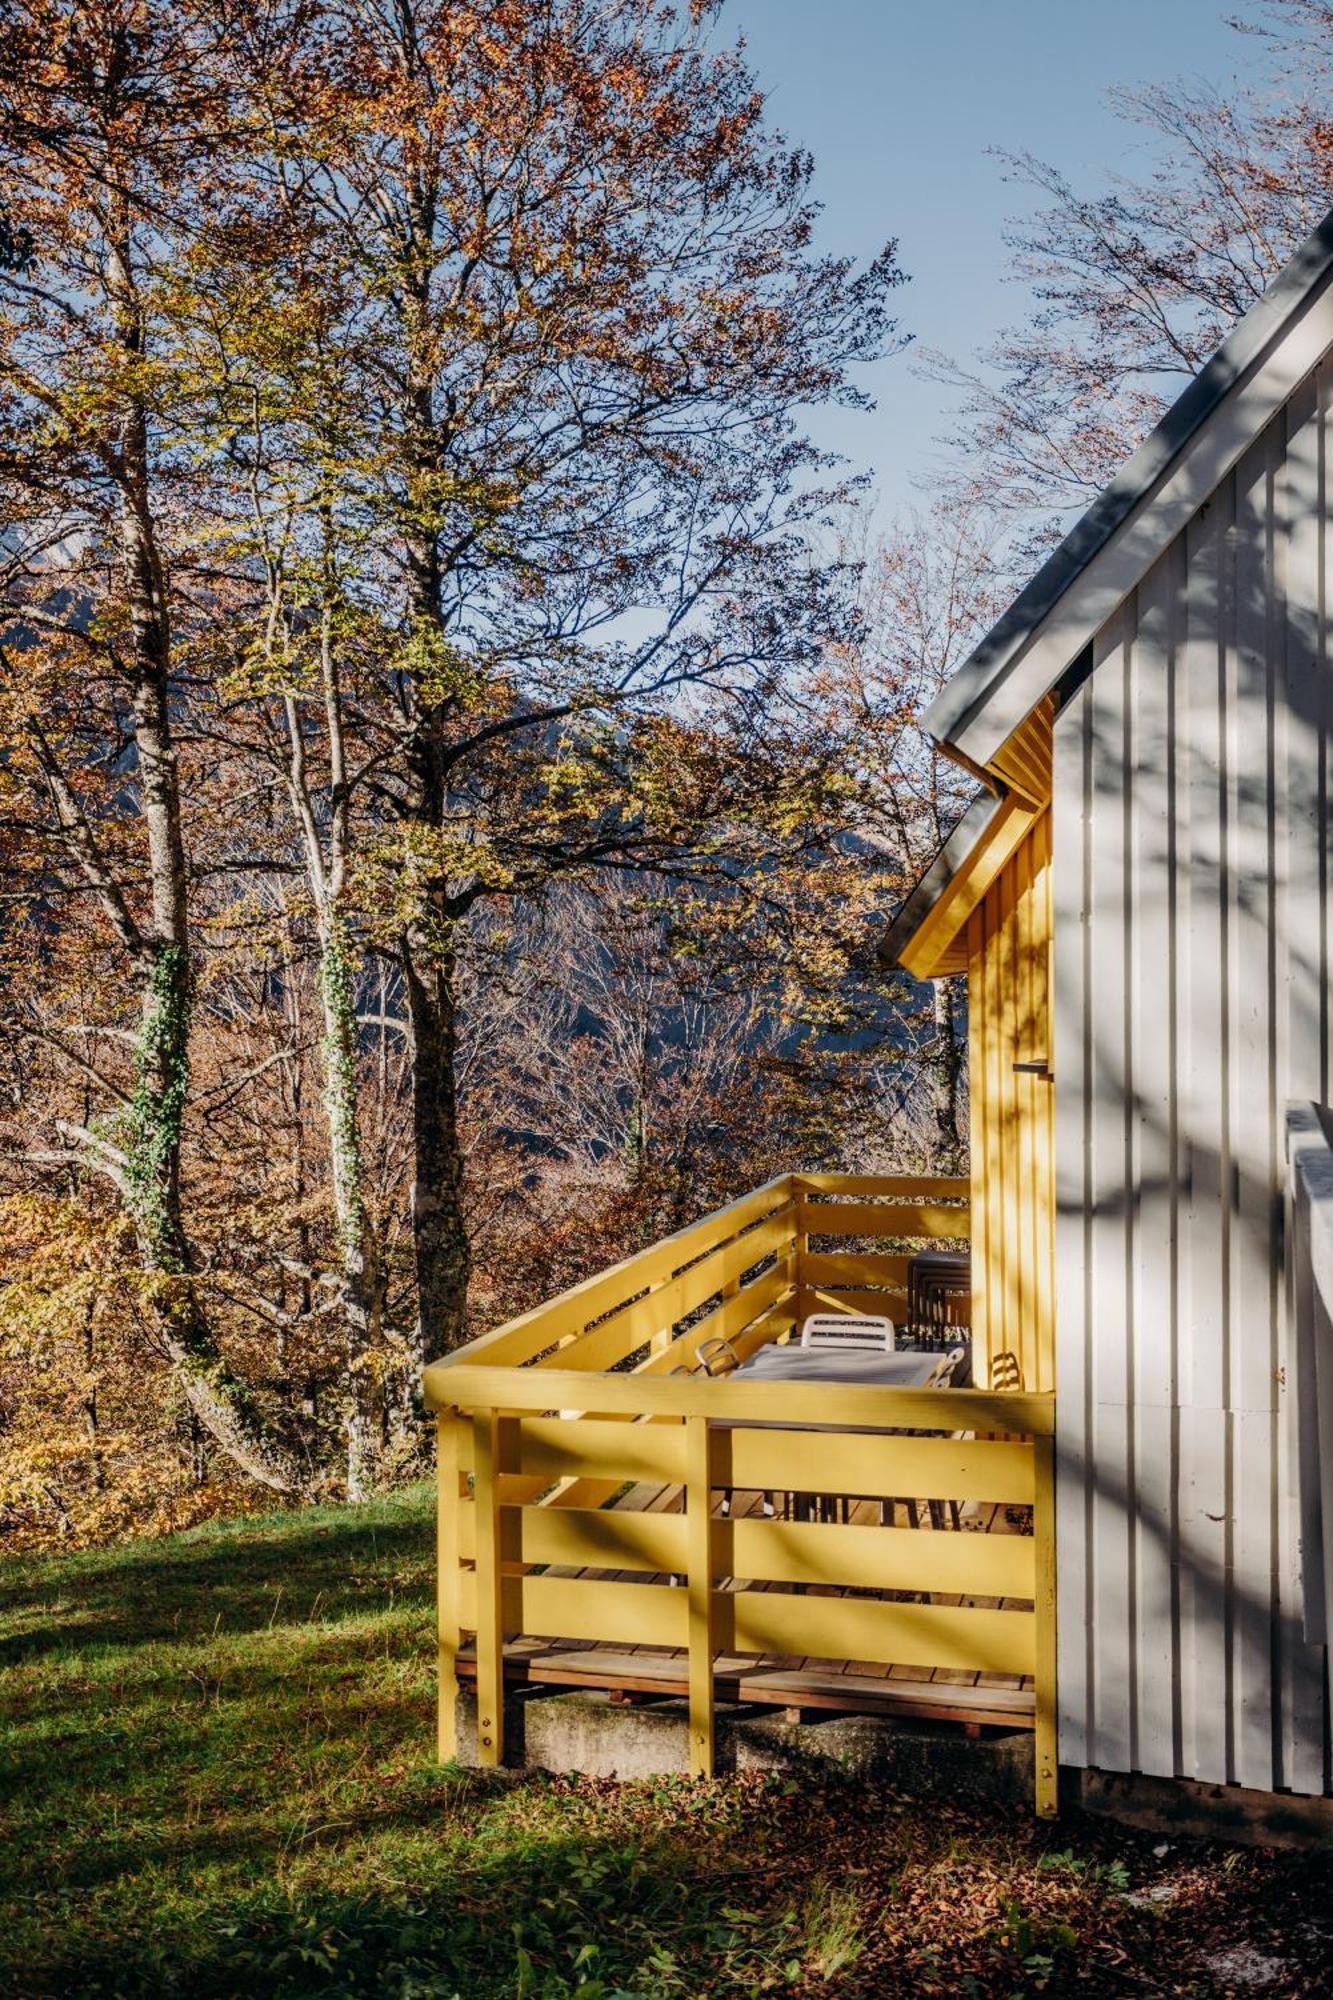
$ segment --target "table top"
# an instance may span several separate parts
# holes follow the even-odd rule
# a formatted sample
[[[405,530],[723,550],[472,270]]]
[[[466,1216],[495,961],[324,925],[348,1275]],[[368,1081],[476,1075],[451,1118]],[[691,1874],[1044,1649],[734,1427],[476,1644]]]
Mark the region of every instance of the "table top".
[[[831,1345],[806,1348],[768,1344],[738,1366],[731,1379],[748,1376],[771,1380],[807,1380],[903,1387],[924,1386],[942,1357],[938,1351],[906,1350],[891,1352],[876,1349],[838,1348]]]

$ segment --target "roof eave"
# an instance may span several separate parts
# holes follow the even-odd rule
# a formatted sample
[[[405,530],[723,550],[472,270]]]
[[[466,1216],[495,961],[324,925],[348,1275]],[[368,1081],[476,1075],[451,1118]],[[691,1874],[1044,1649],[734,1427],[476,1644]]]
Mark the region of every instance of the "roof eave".
[[[879,958],[886,968],[903,970],[924,981],[958,969],[947,961],[969,916],[1035,821],[1041,808],[1011,792],[982,792],[975,798],[925,874],[910,893],[879,946]]]

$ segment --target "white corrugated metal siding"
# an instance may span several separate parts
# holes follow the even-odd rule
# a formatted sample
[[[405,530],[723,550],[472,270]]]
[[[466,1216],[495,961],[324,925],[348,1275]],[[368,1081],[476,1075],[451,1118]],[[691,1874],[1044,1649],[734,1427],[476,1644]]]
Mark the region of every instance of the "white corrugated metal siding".
[[[1284,1399],[1288,1350],[1282,1275],[1283,1112],[1289,1098],[1330,1099],[1328,784],[1333,716],[1328,469],[1333,433],[1333,371],[1326,360],[1096,639],[1093,671],[1056,720],[1054,823],[1061,1757],[1066,1763],[1310,1792],[1326,1790],[1326,1658],[1301,1640],[1295,1500]]]

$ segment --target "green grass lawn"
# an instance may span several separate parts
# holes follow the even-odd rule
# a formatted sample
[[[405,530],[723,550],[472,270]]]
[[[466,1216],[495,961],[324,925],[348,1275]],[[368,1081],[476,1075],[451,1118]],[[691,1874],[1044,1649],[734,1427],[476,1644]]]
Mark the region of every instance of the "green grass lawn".
[[[1021,1814],[987,1817],[834,1786],[820,1792],[778,1781],[608,1783],[540,1778],[490,1780],[433,1766],[429,1495],[423,1488],[375,1506],[246,1519],[111,1552],[58,1560],[11,1560],[0,1578],[0,1993],[7,1995],[358,1995],[666,2000],[666,1996],[1102,1993],[1332,1992],[1326,1861],[1172,1843],[1083,1822],[1042,1828]]]

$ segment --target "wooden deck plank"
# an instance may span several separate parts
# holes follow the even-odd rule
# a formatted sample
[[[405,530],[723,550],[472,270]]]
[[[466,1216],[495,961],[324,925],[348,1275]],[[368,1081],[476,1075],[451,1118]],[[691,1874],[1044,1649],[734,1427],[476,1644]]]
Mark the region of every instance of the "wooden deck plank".
[[[1025,1728],[1032,1726],[1034,1699],[1031,1688],[947,1687],[917,1678],[883,1680],[873,1675],[848,1675],[840,1670],[842,1663],[805,1660],[798,1666],[766,1668],[754,1661],[723,1655],[715,1668],[718,1695],[728,1701],[844,1712],[895,1714]],[[506,1649],[506,1677],[516,1683],[608,1689],[681,1697],[688,1691],[688,1664],[684,1652],[556,1647],[532,1653]],[[475,1661],[468,1647],[459,1655],[458,1670],[463,1679],[475,1678]]]

